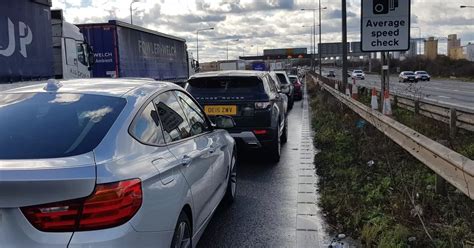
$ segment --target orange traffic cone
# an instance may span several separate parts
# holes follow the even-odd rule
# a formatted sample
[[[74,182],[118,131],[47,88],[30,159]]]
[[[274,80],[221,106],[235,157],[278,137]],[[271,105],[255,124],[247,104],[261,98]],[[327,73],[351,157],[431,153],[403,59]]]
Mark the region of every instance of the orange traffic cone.
[[[373,110],[377,110],[378,109],[378,105],[377,92],[375,88],[375,86],[372,90],[371,99],[371,107]]]
[[[387,89],[384,93],[383,111],[383,114],[388,116],[392,115],[391,103],[390,100],[389,92]]]

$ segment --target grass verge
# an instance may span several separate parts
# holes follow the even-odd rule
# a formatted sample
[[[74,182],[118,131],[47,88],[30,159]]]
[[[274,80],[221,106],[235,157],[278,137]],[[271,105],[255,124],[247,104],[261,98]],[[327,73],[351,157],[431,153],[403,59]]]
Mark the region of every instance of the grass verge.
[[[474,202],[448,184],[446,197],[435,193],[436,176],[432,171],[415,159],[408,153],[327,93],[318,89],[314,86],[308,85],[312,110],[312,123],[315,130],[315,144],[321,151],[315,158],[317,172],[320,177],[319,187],[321,196],[321,206],[331,226],[338,232],[343,232],[357,238],[367,247],[461,247],[464,240],[474,241]],[[474,147],[465,140],[458,142],[463,154],[473,155]],[[418,125],[418,120],[411,120],[403,111],[394,115],[400,118],[406,117],[406,122],[412,121],[412,125]],[[426,126],[427,130],[434,132],[433,127]]]

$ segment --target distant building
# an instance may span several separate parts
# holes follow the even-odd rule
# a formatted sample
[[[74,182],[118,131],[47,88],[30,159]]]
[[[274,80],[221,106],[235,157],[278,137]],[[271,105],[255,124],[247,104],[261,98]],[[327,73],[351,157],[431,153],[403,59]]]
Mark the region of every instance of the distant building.
[[[448,55],[451,59],[456,59],[454,55],[458,55],[458,51],[454,51],[453,49],[459,49],[457,48],[461,47],[461,40],[457,38],[457,34],[452,34],[448,35],[447,51]]]
[[[409,50],[405,52],[405,56],[408,57],[413,57],[417,55],[418,44],[417,41],[412,39],[411,41],[410,39],[410,46]]]
[[[474,63],[474,44],[472,43],[468,43],[465,48],[466,53],[465,58],[470,61],[473,61]]]
[[[450,49],[450,56],[449,54],[450,59],[457,60],[461,59],[465,59],[464,51],[463,47],[455,47]]]
[[[438,40],[437,40],[433,37],[429,37],[426,41],[425,39],[424,50],[424,54],[428,59],[433,60],[437,58],[438,54]]]

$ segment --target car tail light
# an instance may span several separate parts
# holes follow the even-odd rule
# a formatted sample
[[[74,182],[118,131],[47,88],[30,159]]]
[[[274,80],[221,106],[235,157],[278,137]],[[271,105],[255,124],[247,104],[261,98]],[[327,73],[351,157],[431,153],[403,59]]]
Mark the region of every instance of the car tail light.
[[[267,134],[267,130],[263,129],[264,130],[253,130],[254,134],[257,135],[262,135]]]
[[[264,109],[268,108],[271,104],[271,102],[255,102],[255,109]]]
[[[142,202],[142,194],[141,183],[139,179],[130,180],[104,184],[98,184],[93,192],[89,197],[59,202],[26,207],[22,207],[21,210],[30,223],[39,230],[47,232],[64,232],[83,231],[101,229],[113,227],[123,224],[132,218],[141,206]]]

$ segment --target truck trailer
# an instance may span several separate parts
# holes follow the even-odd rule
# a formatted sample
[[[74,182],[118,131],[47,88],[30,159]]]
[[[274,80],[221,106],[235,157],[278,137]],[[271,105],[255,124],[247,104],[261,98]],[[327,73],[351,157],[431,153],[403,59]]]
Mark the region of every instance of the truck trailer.
[[[90,77],[89,69],[93,61],[90,48],[77,27],[64,21],[62,10],[51,10],[51,1],[47,0],[3,0],[0,4],[0,82],[8,82],[27,81],[47,79],[52,77],[65,79]]]
[[[94,51],[95,63],[92,67],[92,77],[139,77],[152,78],[156,80],[160,80],[181,83],[187,80],[190,72],[189,67],[191,64],[188,60],[186,41],[183,39],[119,21],[115,20],[111,20],[106,23],[78,24],[77,25]]]

